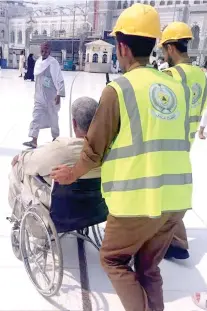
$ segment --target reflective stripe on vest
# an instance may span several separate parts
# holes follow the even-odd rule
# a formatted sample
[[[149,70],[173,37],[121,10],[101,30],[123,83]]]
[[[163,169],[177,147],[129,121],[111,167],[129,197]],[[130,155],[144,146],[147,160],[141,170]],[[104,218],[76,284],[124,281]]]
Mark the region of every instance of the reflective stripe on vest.
[[[178,65],[172,68],[177,71],[181,78],[183,86],[185,84],[187,84],[187,77],[185,72],[182,67]],[[203,109],[206,101],[207,99],[207,78],[206,80],[205,87],[203,93],[201,104],[200,110],[200,114],[202,114]],[[190,123],[199,123],[201,120],[201,115],[194,115],[195,116],[190,116],[190,120],[189,118]],[[190,139],[194,139],[196,134],[196,132],[191,132],[190,135]]]
[[[165,151],[190,151],[189,133],[190,129],[189,122],[189,116],[186,112],[185,125],[185,140],[171,139],[164,139],[152,140],[144,142],[143,137],[140,116],[134,90],[131,84],[127,78],[121,76],[116,82],[122,90],[125,90],[123,94],[126,108],[130,122],[131,133],[132,137],[132,145],[124,147],[113,149],[105,156],[104,161],[108,161],[121,158],[125,158],[139,155],[152,152]],[[188,113],[189,109],[190,91],[186,84],[182,85],[184,87],[186,103],[186,110]]]
[[[192,182],[192,175],[191,173],[187,173],[185,174],[164,174],[160,176],[151,177],[147,177],[129,180],[119,181],[115,181],[107,182],[103,184],[103,188],[105,192],[114,191],[125,191],[145,189],[152,189],[159,188],[165,185],[178,185],[191,184]]]
[[[131,157],[152,152],[165,151],[184,151],[189,152],[190,148],[189,136],[190,128],[189,110],[190,104],[190,90],[187,85],[183,82],[186,104],[185,127],[185,140],[171,139],[164,139],[152,140],[144,142],[143,137],[140,115],[134,90],[129,80],[125,77],[121,77],[116,82],[123,91],[124,101],[130,124],[132,139],[132,145],[113,149],[108,153],[104,159],[104,162],[124,158]],[[192,173],[186,174],[164,174],[160,176],[139,178],[131,180],[113,181],[103,183],[102,185],[104,192],[119,191],[126,191],[153,188],[158,188],[165,185],[177,185],[192,184]]]

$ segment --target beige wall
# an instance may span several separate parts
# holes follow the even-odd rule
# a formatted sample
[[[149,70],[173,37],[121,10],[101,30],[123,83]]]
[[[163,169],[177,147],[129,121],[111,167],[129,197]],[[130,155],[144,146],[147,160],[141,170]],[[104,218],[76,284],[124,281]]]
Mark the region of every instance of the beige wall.
[[[85,70],[86,72],[101,73],[110,73],[111,71],[111,64],[94,63],[86,63],[85,66]]]

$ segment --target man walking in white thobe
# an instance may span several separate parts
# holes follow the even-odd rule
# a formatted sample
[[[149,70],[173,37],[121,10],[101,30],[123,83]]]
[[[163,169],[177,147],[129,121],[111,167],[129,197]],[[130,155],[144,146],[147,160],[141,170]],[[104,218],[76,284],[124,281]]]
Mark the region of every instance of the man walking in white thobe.
[[[25,146],[32,148],[37,148],[37,142],[40,129],[51,128],[51,133],[54,141],[59,135],[58,113],[60,109],[60,101],[61,97],[65,97],[65,89],[64,82],[60,67],[58,61],[50,55],[51,49],[49,43],[46,42],[41,45],[41,57],[37,61],[35,65],[34,73],[35,77],[35,103],[33,113],[33,119],[30,125],[29,136],[32,140],[23,144]]]
[[[20,76],[18,77],[22,78],[23,76],[25,65],[25,58],[24,51],[21,51],[21,53],[19,57],[19,70]]]

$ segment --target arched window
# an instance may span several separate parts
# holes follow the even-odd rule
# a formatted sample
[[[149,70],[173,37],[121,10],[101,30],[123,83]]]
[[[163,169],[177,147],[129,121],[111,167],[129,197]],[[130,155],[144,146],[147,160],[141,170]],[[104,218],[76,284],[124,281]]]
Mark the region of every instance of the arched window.
[[[173,3],[173,1],[169,1],[168,0],[167,5],[172,5]]]
[[[161,5],[165,5],[165,1],[160,1],[160,5],[163,6]]]
[[[183,1],[183,4],[188,5],[189,3],[189,1]]]
[[[10,36],[10,41],[11,43],[15,43],[15,35],[14,31],[11,31]]]
[[[207,36],[204,41],[204,49],[207,49]]]
[[[107,63],[107,54],[103,54],[102,61],[102,63]]]
[[[54,28],[52,31],[52,37],[56,37],[56,30]]]
[[[65,29],[61,29],[60,31],[59,29],[59,34],[65,36],[66,33]]]
[[[181,1],[175,1],[177,2],[174,4],[179,5],[181,4]]]
[[[123,9],[124,9],[128,8],[128,1],[124,1],[123,5]]]
[[[86,60],[86,62],[89,62],[89,53],[87,53]]]
[[[3,29],[1,32],[1,38],[3,38],[4,40],[5,35],[5,31]]]
[[[148,5],[148,1],[144,1],[143,3],[147,5]]]
[[[93,54],[93,58],[92,62],[94,63],[98,63],[98,54],[96,53]]]
[[[194,25],[191,30],[192,30],[193,36],[193,40],[191,42],[190,47],[193,49],[197,49],[199,48],[200,38],[200,27],[198,25]]]
[[[118,1],[117,8],[118,9],[120,10],[122,7],[121,1]]]
[[[18,34],[18,44],[22,44],[22,31],[19,31]]]
[[[38,30],[35,30],[34,33],[35,36],[38,36]]]
[[[154,7],[155,5],[155,1],[150,1],[150,5]]]
[[[130,5],[131,7],[134,3],[134,0],[131,0]]]
[[[5,9],[4,8],[0,8],[0,15],[1,17],[5,17]]]
[[[47,36],[47,31],[45,30],[43,30],[43,35],[46,36]]]

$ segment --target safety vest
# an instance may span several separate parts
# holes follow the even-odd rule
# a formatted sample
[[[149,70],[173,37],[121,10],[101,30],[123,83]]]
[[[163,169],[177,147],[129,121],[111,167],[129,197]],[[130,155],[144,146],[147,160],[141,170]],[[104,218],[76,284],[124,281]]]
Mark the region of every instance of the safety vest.
[[[189,106],[192,99],[190,90],[187,85],[183,85],[170,77],[154,69],[142,68],[137,68],[123,75],[123,76],[112,82],[109,85],[114,88],[118,96],[120,113],[120,130],[109,151],[104,158],[102,166],[102,191],[110,212],[113,216],[144,216],[155,217],[159,216],[166,211],[178,211],[191,208],[192,182],[191,166],[189,156],[190,145],[189,138]]]
[[[190,123],[190,139],[192,144],[195,137],[195,135],[200,123],[203,110],[207,104],[207,79],[204,72],[199,68],[201,67],[194,66],[187,64],[179,64],[179,65],[167,69],[166,71],[170,71],[175,79],[183,83],[186,83],[193,93],[192,104],[191,102]]]

